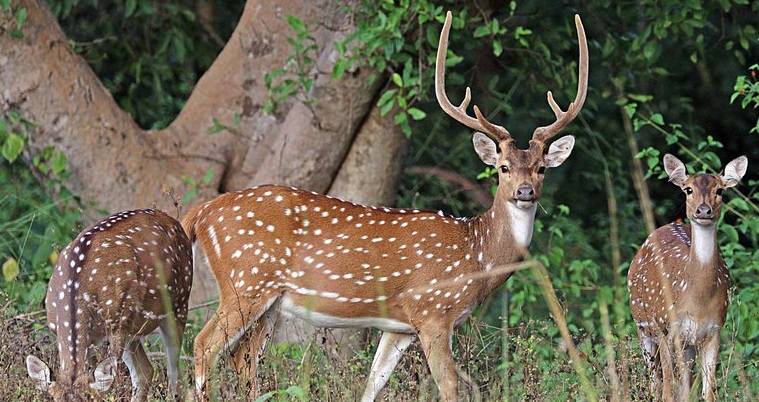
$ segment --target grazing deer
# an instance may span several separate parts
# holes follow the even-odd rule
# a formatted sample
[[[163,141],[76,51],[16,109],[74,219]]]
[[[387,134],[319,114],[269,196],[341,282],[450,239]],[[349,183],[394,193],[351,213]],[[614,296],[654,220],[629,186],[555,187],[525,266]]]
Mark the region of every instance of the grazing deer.
[[[570,154],[575,141],[571,135],[558,139],[549,147],[545,144],[577,116],[585,100],[588,72],[588,52],[584,31],[579,16],[575,17],[580,53],[577,95],[565,113],[556,105],[550,92],[547,97],[557,121],[535,130],[528,150],[519,150],[507,129],[488,122],[475,105],[473,118],[465,112],[471,95],[468,87],[461,106],[451,105],[444,88],[445,60],[452,15],[448,13],[441,33],[436,62],[436,95],[441,108],[457,121],[478,131],[473,138],[474,148],[485,163],[498,168],[499,185],[492,208],[475,218],[456,218],[429,211],[365,206],[290,187],[264,186],[226,194],[192,209],[183,220],[183,226],[193,241],[199,241],[218,283],[220,296],[218,311],[197,336],[194,344],[196,396],[206,399],[208,374],[220,353],[232,348],[244,334],[251,333],[246,349],[253,354],[247,373],[252,395],[257,393],[255,380],[257,359],[265,347],[278,313],[299,317],[319,327],[374,327],[383,331],[362,401],[374,401],[407,347],[418,337],[443,401],[457,400],[456,366],[451,351],[452,332],[484,298],[503,283],[511,273],[495,272],[490,277],[475,279],[471,277],[523,259],[532,237],[533,222],[546,168],[558,167]]]
[[[121,356],[129,370],[132,382],[132,401],[147,401],[153,369],[143,348],[141,338],[158,328],[166,351],[169,392],[177,398],[179,352],[187,314],[187,306],[192,280],[192,247],[179,222],[159,210],[145,209],[114,214],[80,233],[61,253],[49,283],[45,300],[49,328],[56,332],[59,357],[59,370],[56,380],[52,381],[49,366],[31,354],[25,359],[29,376],[56,401],[65,401],[94,399],[97,392],[106,392],[114,381],[117,365],[117,357]],[[87,351],[106,337],[109,341],[109,356],[94,369],[94,383],[87,369]]]
[[[707,402],[715,399],[715,372],[718,359],[720,329],[724,323],[728,304],[728,291],[731,285],[728,271],[719,253],[716,225],[720,215],[723,191],[738,184],[747,169],[747,158],[742,156],[728,163],[722,175],[699,174],[687,176],[685,164],[668,153],[663,159],[665,170],[671,182],[681,188],[686,195],[686,213],[692,224],[672,223],[659,228],[649,236],[632,261],[628,275],[631,311],[637,326],[641,347],[652,379],[651,384],[652,394],[657,395],[661,388],[663,399],[672,399],[672,386],[677,387],[678,400],[687,400],[692,378],[692,366],[697,352],[701,353],[702,396]],[[680,384],[674,384],[672,369],[678,366]],[[680,362],[673,366],[675,355]]]

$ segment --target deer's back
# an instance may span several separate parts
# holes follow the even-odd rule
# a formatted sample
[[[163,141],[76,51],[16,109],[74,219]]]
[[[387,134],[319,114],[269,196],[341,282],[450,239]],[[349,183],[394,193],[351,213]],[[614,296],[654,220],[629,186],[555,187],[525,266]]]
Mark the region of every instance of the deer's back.
[[[187,305],[192,278],[192,256],[190,242],[178,222],[162,212],[150,209],[122,212],[108,217],[79,234],[61,253],[48,286],[46,301],[48,320],[52,328],[68,333],[69,328],[78,329],[79,334],[86,332],[95,338],[103,336],[106,332],[118,330],[132,335],[150,333],[167,313],[162,297],[162,293],[171,303],[174,314],[182,322],[186,321]]]
[[[478,295],[465,275],[475,269],[477,257],[468,241],[468,222],[429,211],[365,206],[293,188],[277,186],[262,186],[257,188],[226,194],[206,204],[199,214],[196,230],[223,294],[240,294],[252,298],[265,297],[272,292],[289,294],[284,304],[307,305],[310,309],[341,318],[355,313],[357,304],[365,314],[407,321],[409,312],[400,305],[425,306],[411,313],[423,316],[435,313],[457,317]]]

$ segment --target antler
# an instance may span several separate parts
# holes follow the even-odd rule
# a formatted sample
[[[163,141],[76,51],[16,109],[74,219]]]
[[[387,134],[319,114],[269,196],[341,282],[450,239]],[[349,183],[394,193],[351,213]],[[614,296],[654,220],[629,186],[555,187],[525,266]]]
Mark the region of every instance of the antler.
[[[446,94],[445,89],[445,66],[449,32],[451,27],[452,15],[448,10],[442,31],[441,31],[437,53],[435,73],[435,87],[436,97],[440,106],[447,114],[455,119],[459,122],[475,130],[481,131],[497,141],[500,141],[512,138],[510,134],[504,127],[493,124],[486,120],[476,105],[473,107],[476,118],[469,116],[466,110],[471,98],[471,92],[469,87],[466,88],[465,96],[461,104],[457,107],[452,104]]]
[[[567,111],[563,111],[555,102],[551,91],[547,91],[547,100],[556,117],[556,121],[550,125],[536,128],[533,134],[533,140],[543,143],[557,134],[570,123],[575,119],[583,105],[586,97],[588,76],[588,51],[586,38],[583,25],[579,15],[575,15],[575,21],[578,38],[579,48],[579,60],[578,87],[575,100],[569,106]]]

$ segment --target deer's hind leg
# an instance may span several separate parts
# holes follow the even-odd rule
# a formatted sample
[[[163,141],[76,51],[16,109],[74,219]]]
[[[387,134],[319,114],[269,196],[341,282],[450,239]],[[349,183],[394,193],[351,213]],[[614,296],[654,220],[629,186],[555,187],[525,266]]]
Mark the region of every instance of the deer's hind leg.
[[[279,315],[279,301],[275,301],[261,316],[248,332],[241,340],[238,346],[232,353],[232,358],[233,366],[238,376],[238,383],[240,388],[247,389],[247,396],[248,400],[255,400],[259,394],[257,378],[257,365],[259,360],[263,354],[266,346],[274,331]]]
[[[198,400],[206,400],[209,396],[208,380],[211,368],[215,367],[220,354],[232,349],[245,334],[248,329],[264,314],[279,297],[279,293],[272,293],[252,299],[236,294],[229,294],[222,291],[220,304],[214,316],[204,327],[195,339],[194,348],[195,378],[195,395]]]
[[[361,399],[362,402],[370,402],[374,401],[376,397],[387,382],[394,369],[403,355],[404,352],[417,336],[409,334],[394,333],[385,331],[382,335],[373,360],[370,373],[364,393]]]
[[[178,388],[179,376],[179,360],[185,324],[183,320],[165,318],[160,324],[159,329],[162,343],[166,353],[168,388],[168,398],[171,400],[179,400],[179,392]]]
[[[122,359],[128,368],[130,375],[132,386],[132,402],[139,402],[146,401],[149,393],[153,375],[153,368],[145,352],[142,342],[140,338],[136,338],[126,346],[122,355]]]

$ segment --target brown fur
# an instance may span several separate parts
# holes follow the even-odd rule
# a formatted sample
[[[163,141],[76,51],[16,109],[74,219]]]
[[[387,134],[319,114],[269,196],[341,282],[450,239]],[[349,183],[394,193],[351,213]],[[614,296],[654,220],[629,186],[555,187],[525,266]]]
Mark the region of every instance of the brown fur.
[[[139,338],[155,330],[167,315],[161,295],[163,286],[159,277],[163,275],[176,324],[175,332],[180,342],[187,315],[187,304],[192,278],[192,263],[191,246],[178,221],[160,211],[148,209],[115,214],[88,228],[78,235],[61,253],[50,280],[45,301],[49,325],[57,334],[61,369],[49,390],[56,401],[90,393],[91,374],[87,369],[87,350],[105,338],[109,339],[110,355],[120,358],[127,344],[137,354],[135,364],[144,365],[142,347]],[[143,389],[144,394],[136,399],[145,399],[147,389]]]
[[[724,323],[729,299],[728,295],[731,284],[728,271],[720,256],[716,234],[716,221],[719,217],[724,188],[734,185],[740,177],[733,181],[720,176],[701,174],[687,177],[684,164],[668,154],[663,161],[671,181],[680,187],[686,195],[686,211],[692,225],[674,223],[661,227],[651,234],[635,256],[628,272],[631,312],[637,325],[643,351],[652,377],[651,385],[653,394],[661,392],[666,401],[675,397],[681,400],[687,400],[692,379],[692,365],[698,352],[702,354],[703,398],[710,402],[715,398],[714,379],[719,349],[719,332]],[[700,232],[697,237],[692,231]],[[675,377],[680,377],[676,384]],[[742,162],[745,168],[745,157]]]

